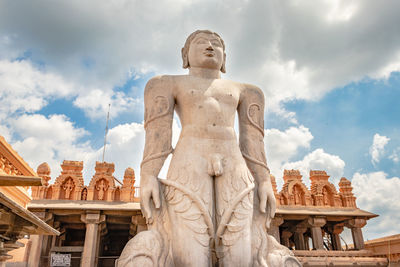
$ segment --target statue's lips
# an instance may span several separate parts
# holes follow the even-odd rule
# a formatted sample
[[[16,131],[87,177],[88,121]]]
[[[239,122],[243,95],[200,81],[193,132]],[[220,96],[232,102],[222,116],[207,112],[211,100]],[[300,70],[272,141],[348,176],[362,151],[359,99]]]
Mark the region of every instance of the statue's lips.
[[[214,53],[212,52],[205,52],[204,54],[208,57],[213,57],[214,55]]]

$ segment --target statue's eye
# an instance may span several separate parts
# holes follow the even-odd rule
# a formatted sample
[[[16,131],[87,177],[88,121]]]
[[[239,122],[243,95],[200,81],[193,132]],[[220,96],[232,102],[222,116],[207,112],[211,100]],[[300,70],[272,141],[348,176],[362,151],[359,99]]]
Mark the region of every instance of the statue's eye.
[[[207,40],[203,38],[199,38],[197,41],[197,44],[206,44],[207,42]]]
[[[219,46],[217,47],[222,46],[220,42],[217,40],[213,40],[212,43],[213,46]]]

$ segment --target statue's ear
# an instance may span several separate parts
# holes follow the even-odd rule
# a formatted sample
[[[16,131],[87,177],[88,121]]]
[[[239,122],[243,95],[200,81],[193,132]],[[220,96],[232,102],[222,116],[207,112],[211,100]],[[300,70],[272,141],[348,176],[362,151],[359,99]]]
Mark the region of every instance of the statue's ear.
[[[183,68],[185,69],[189,67],[189,63],[187,53],[185,49],[183,48],[182,47],[181,51],[183,63]]]
[[[226,68],[225,64],[226,60],[226,54],[224,51],[224,56],[222,65],[220,70],[222,73],[226,73]]]

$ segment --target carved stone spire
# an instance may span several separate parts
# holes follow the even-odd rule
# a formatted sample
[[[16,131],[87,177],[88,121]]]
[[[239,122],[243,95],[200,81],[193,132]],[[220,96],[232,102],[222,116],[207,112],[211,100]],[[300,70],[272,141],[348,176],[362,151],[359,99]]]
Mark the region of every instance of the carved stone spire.
[[[299,170],[295,170],[291,169],[293,170],[284,170],[284,174],[283,178],[285,183],[287,183],[294,180],[302,180],[302,175],[301,175]]]
[[[356,197],[353,195],[351,183],[349,180],[344,177],[342,177],[339,183],[339,189],[340,193],[339,194],[341,198],[343,206],[346,207],[356,207]]]
[[[133,169],[129,167],[125,171],[123,181],[123,185],[121,190],[122,194],[121,196],[121,200],[126,201],[133,201],[135,189],[134,187],[135,179],[135,173]]]

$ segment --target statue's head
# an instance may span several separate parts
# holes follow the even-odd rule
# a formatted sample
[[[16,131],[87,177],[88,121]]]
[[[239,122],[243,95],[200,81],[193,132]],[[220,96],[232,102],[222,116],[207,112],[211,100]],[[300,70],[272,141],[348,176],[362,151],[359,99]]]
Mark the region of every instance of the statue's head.
[[[226,56],[225,51],[225,45],[223,40],[217,33],[207,30],[198,30],[189,35],[182,50],[183,68],[198,67],[212,68],[216,68],[224,73],[226,72],[225,65]]]

